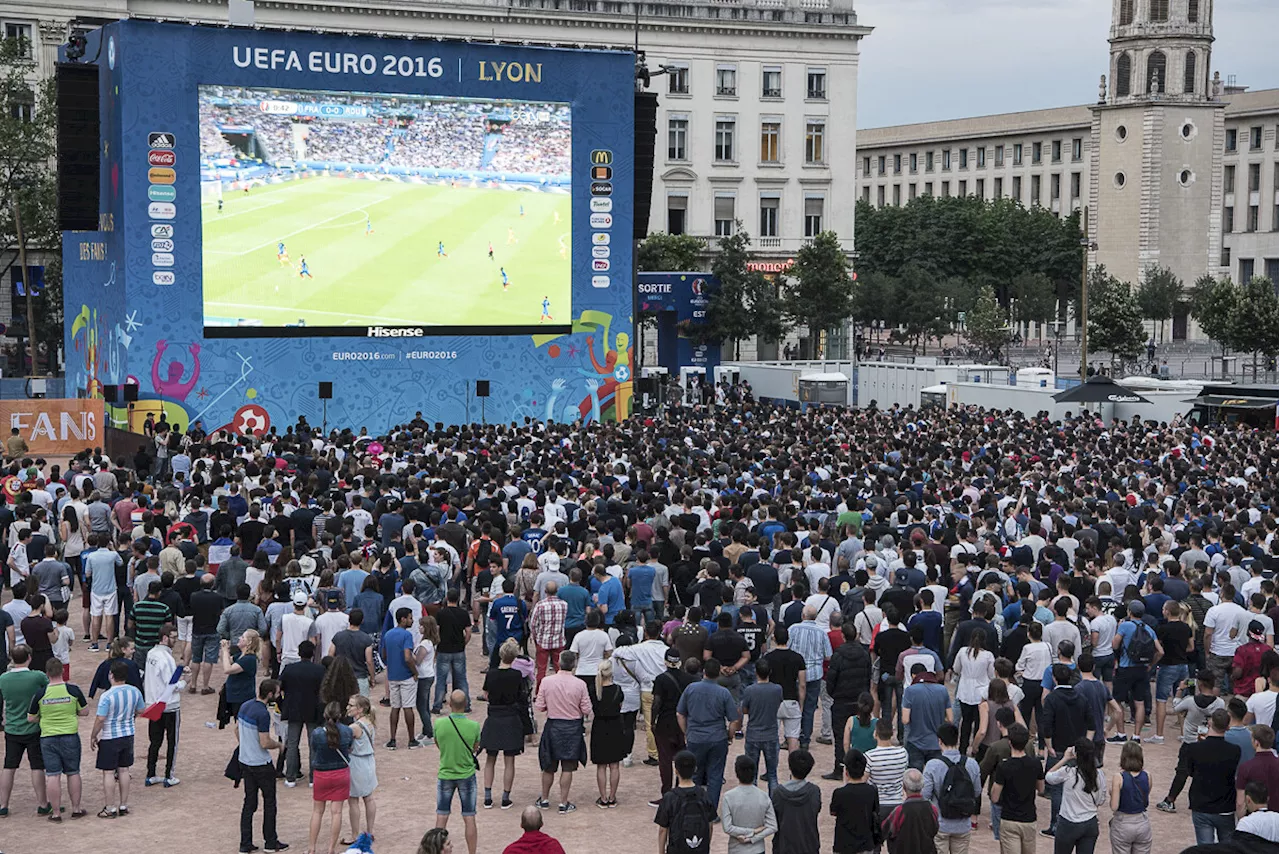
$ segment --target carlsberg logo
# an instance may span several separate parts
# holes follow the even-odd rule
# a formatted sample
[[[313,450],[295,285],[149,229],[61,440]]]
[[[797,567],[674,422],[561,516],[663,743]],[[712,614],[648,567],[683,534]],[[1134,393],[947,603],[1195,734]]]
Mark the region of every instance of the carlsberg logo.
[[[367,337],[384,338],[417,337],[421,337],[425,335],[424,329],[419,327],[404,327],[406,328],[394,327],[372,326],[367,328]]]

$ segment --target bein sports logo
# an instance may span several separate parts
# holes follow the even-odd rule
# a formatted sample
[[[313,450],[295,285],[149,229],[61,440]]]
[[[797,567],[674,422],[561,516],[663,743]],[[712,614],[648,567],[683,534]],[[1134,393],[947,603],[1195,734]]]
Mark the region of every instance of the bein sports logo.
[[[420,327],[394,327],[372,326],[367,328],[366,337],[381,338],[423,337],[427,334],[424,329]]]
[[[153,271],[153,283],[156,285],[166,286],[175,284],[175,274],[171,271]]]

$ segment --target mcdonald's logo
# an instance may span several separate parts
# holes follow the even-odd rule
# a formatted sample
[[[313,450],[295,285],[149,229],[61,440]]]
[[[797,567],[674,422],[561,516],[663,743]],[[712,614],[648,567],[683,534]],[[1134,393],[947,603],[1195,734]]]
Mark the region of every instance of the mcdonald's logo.
[[[610,150],[598,149],[591,152],[591,162],[595,165],[600,165],[607,166],[611,164],[613,160],[613,155]]]

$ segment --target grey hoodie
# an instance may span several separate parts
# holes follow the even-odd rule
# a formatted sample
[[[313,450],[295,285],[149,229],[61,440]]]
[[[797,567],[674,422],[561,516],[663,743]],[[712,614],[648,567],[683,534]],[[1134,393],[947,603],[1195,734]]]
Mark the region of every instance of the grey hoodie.
[[[723,794],[721,806],[721,820],[723,829],[728,836],[728,854],[765,854],[765,839],[777,831],[777,822],[773,805],[766,792],[754,786],[735,786]],[[738,842],[735,837],[749,834],[753,840],[748,843]],[[754,835],[754,830],[761,827],[765,828],[759,835]]]

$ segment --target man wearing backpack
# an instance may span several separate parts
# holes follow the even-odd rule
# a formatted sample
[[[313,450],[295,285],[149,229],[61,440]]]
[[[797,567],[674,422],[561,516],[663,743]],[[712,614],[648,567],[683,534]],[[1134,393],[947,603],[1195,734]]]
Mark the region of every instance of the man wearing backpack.
[[[711,820],[714,810],[708,801],[706,791],[694,782],[697,765],[696,757],[689,750],[682,750],[675,755],[673,762],[677,777],[676,785],[662,796],[654,820],[659,827],[659,854],[710,854]]]
[[[964,854],[968,851],[971,828],[971,817],[979,813],[979,793],[981,789],[981,778],[979,764],[972,757],[962,757],[958,750],[959,730],[954,724],[945,723],[938,728],[937,734],[942,751],[941,757],[930,759],[923,769],[924,780],[923,797],[931,802],[939,812],[938,832],[935,841],[938,854]]]
[[[1139,738],[1151,701],[1151,693],[1148,675],[1152,663],[1163,655],[1163,651],[1153,629],[1144,623],[1145,605],[1141,600],[1135,599],[1129,602],[1128,611],[1129,617],[1117,627],[1115,636],[1112,640],[1112,649],[1120,652],[1114,682],[1113,698],[1122,708],[1131,701],[1135,706],[1134,726],[1134,739]],[[1117,734],[1121,740],[1125,734],[1124,721],[1120,719]]]

